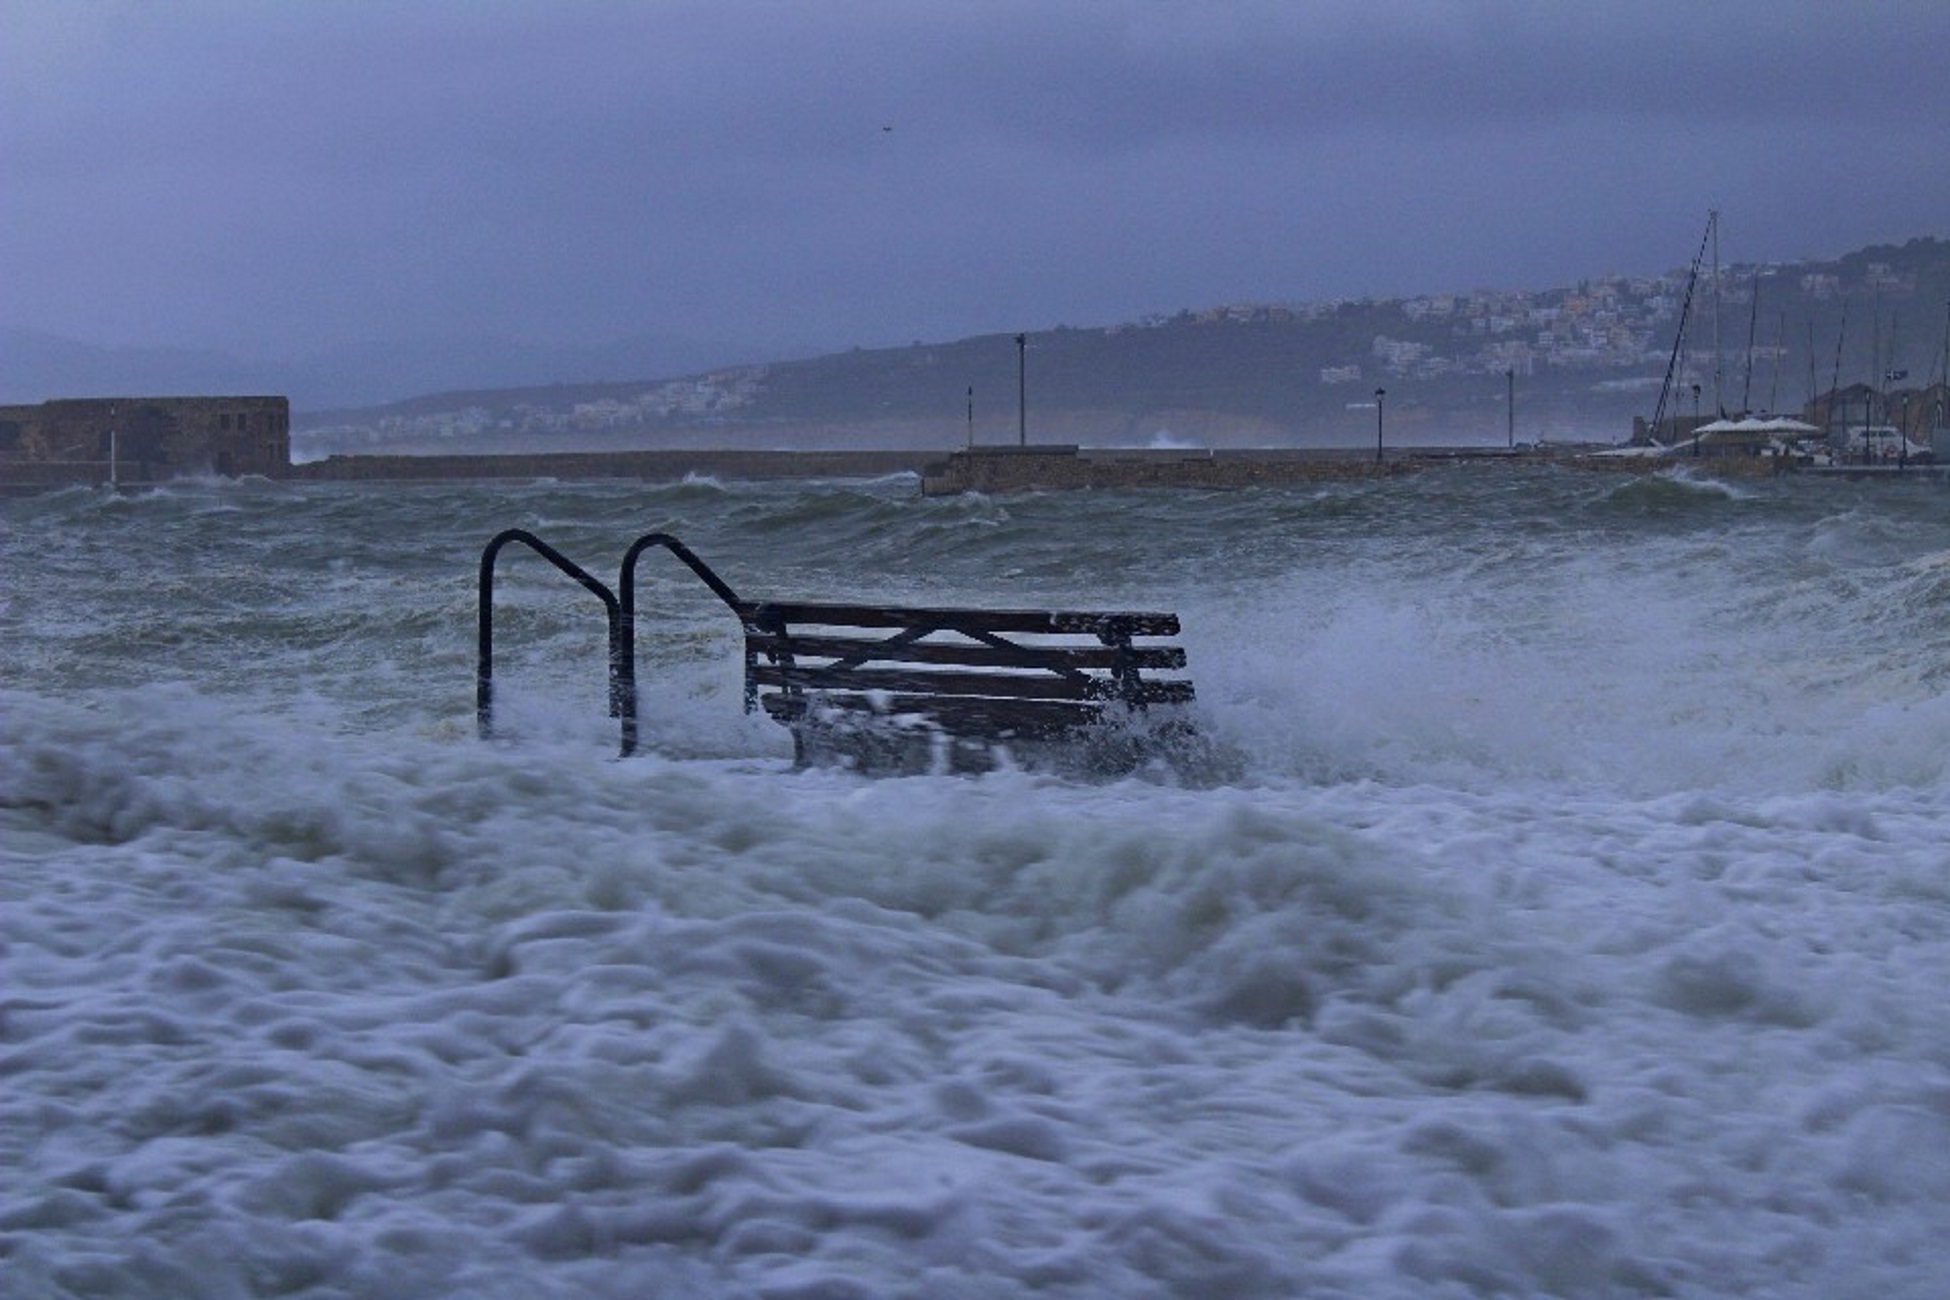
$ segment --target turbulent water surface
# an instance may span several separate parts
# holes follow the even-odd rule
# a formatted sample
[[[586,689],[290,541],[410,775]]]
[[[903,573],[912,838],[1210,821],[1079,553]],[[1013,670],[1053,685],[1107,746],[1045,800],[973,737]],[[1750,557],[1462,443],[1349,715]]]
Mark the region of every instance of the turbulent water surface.
[[[785,485],[185,486],[127,496],[77,491],[0,504],[0,1290],[11,1296],[1441,1297],[1551,1295],[1935,1298],[1950,1292],[1950,497],[1926,484],[1746,483],[1481,468],[1314,490],[919,499],[912,480]],[[496,606],[501,734],[474,735],[476,572],[483,544],[503,527],[529,528],[606,580],[640,533],[675,531],[748,596],[1175,609],[1182,617],[1211,765],[1088,782],[1022,771],[877,779],[792,767],[783,730],[741,713],[736,625],[691,576],[659,552],[642,564],[643,757],[621,762],[605,701],[602,606],[528,552],[503,553]]]

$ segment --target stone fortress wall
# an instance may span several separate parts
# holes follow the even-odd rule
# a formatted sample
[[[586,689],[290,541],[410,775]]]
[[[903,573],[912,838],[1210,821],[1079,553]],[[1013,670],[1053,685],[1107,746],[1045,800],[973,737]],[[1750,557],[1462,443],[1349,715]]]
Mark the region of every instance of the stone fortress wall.
[[[284,396],[181,396],[59,399],[35,405],[0,405],[0,486],[27,487],[114,483],[133,486],[198,474],[284,476],[290,464],[290,404]]]

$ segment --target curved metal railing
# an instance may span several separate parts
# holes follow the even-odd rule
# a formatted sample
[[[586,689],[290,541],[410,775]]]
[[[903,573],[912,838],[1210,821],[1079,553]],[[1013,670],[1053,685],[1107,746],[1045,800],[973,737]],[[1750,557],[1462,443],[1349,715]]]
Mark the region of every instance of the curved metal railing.
[[[629,757],[637,752],[638,732],[634,629],[635,615],[635,569],[643,551],[661,545],[684,563],[745,623],[752,609],[706,564],[673,535],[659,532],[638,537],[625,554],[615,592],[540,538],[523,529],[508,529],[495,536],[484,550],[480,561],[476,698],[477,731],[482,739],[490,739],[493,731],[493,592],[495,565],[502,548],[517,542],[530,548],[604,602],[608,626],[608,688],[610,715],[621,720],[620,756]]]
[[[618,658],[619,673],[614,688],[622,722],[621,752],[625,758],[637,752],[638,734],[634,631],[635,619],[635,570],[641,554],[653,546],[663,546],[684,563],[729,607],[742,623],[747,621],[748,607],[714,571],[673,535],[659,532],[641,536],[628,549],[621,564],[618,587],[620,608]]]

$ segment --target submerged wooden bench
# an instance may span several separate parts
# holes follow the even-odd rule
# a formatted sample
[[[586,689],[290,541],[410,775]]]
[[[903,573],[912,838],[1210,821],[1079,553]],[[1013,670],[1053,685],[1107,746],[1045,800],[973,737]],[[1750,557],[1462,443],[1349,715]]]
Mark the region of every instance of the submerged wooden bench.
[[[621,719],[623,756],[636,752],[635,571],[644,550],[663,546],[690,568],[736,616],[743,630],[744,708],[762,711],[791,730],[799,763],[842,761],[864,769],[982,769],[1012,759],[1057,759],[1093,770],[1131,768],[1192,735],[1184,707],[1195,698],[1183,648],[1166,640],[1180,633],[1176,614],[1153,612],[915,607],[743,599],[695,554],[668,533],[645,534],[628,548],[615,592],[530,532],[510,528],[491,540],[481,558],[477,719],[483,738],[493,731],[493,582],[497,555],[510,543],[524,543],[604,602],[609,624],[609,693],[612,714]]]
[[[1029,747],[1086,746],[1091,765],[1131,757],[1162,730],[1183,730],[1182,707],[1195,697],[1182,647],[1159,640],[1179,635],[1179,619],[1171,613],[874,606],[805,602],[755,602],[743,609],[746,709],[757,707],[792,730],[800,763],[843,759],[865,767],[913,766],[920,760],[962,768],[992,764],[997,745],[1020,755]]]

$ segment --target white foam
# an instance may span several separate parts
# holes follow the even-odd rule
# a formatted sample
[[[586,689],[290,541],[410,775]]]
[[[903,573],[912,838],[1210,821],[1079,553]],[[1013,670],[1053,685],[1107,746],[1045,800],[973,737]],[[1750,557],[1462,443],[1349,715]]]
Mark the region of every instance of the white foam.
[[[12,1271],[31,1294],[292,1288],[357,1296],[400,1283],[443,1295],[678,1285],[695,1293],[880,1291],[926,1277],[951,1291],[1412,1294],[1457,1287],[1519,1293],[1819,1293],[1843,1281],[1924,1295],[1950,1162],[1950,1061],[1932,1028],[1950,960],[1937,840],[1941,794],[1535,803],[1536,790],[1460,795],[1366,785],[1177,789],[1149,784],[1074,785],[1025,775],[873,781],[746,762],[612,761],[587,749],[328,736],[223,714],[195,695],[164,691],[127,723],[25,696],[7,700],[8,820],[41,828],[8,848],[5,1132],[15,1178],[0,1203]]]
[[[1466,483],[1142,505],[1192,520],[1148,552],[1157,517],[1114,537],[1117,501],[942,502],[879,543],[973,598],[1071,584],[1112,601],[1152,594],[1184,615],[1206,732],[1241,759],[1224,779],[1072,782],[1025,772],[877,780],[790,768],[780,729],[742,716],[724,613],[678,583],[652,583],[657,632],[643,636],[646,757],[620,762],[582,597],[510,576],[501,740],[473,738],[469,515],[500,503],[451,488],[422,551],[326,563],[320,616],[359,630],[334,640],[306,617],[225,623],[224,592],[94,578],[98,528],[145,531],[163,576],[218,535],[305,531],[278,513],[366,508],[325,492],[204,518],[211,484],[99,511],[32,545],[80,599],[16,598],[0,628],[24,686],[0,694],[0,1267],[18,1295],[1596,1295],[1938,1296],[1950,1153],[1950,884],[1943,872],[1945,702],[1923,646],[1941,607],[1935,565],[1885,563],[1882,530],[1799,505],[1740,535],[1782,487],[1738,499],[1691,491],[1636,549],[1562,544],[1566,519],[1646,508],[1579,481],[1515,543],[1466,524],[1487,507]],[[849,540],[885,523],[885,499],[677,488],[705,520],[838,517]],[[576,553],[645,529],[634,493],[534,489],[536,513],[598,515]],[[771,582],[809,595],[848,551],[814,548]],[[222,570],[265,591],[284,586],[270,546]]]

